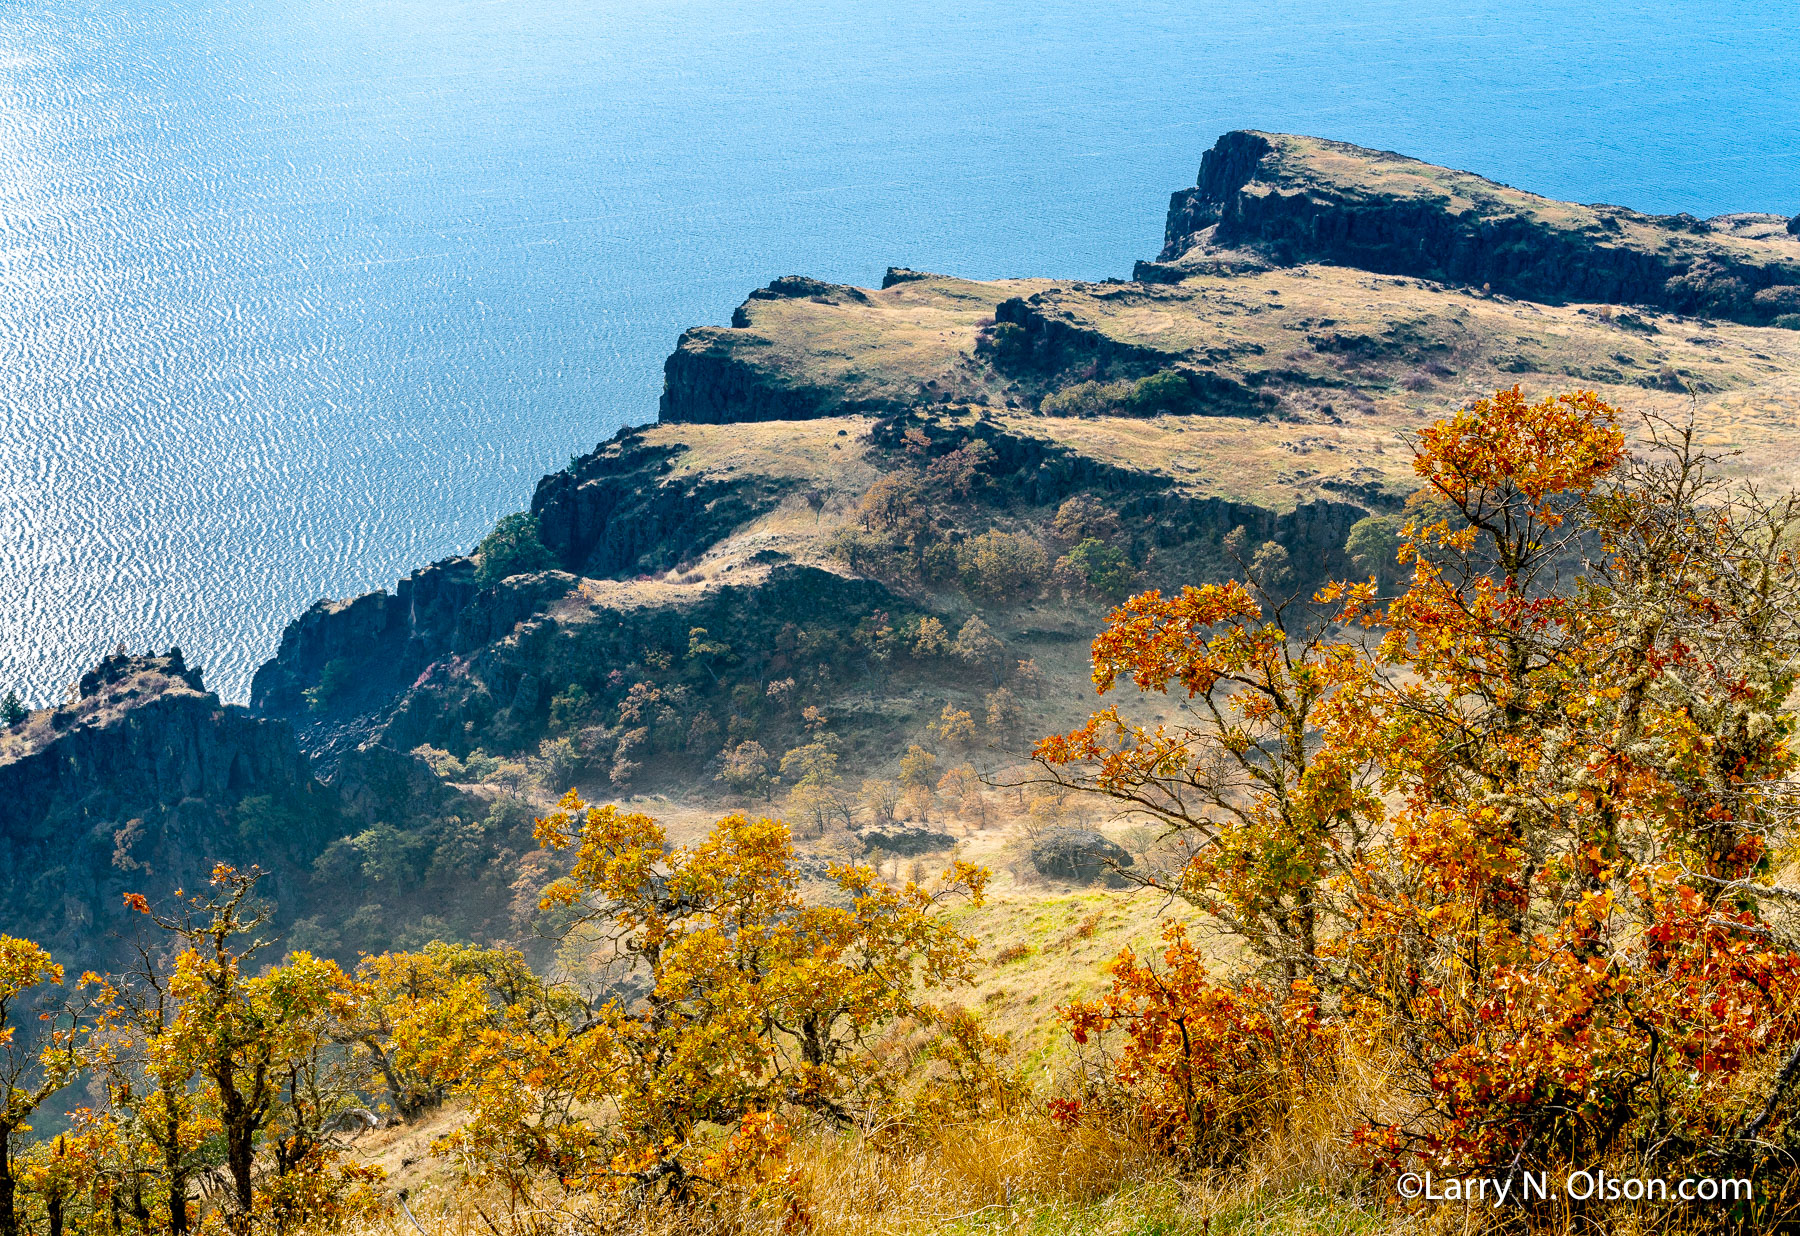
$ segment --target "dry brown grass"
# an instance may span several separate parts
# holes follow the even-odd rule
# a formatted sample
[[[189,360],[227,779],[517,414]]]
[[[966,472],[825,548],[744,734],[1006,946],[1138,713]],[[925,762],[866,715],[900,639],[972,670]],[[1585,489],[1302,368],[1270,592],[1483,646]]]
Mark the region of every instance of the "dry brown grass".
[[[1101,1123],[1061,1129],[1043,1114],[1044,1087],[1008,1115],[905,1133],[811,1133],[795,1143],[789,1159],[798,1170],[798,1211],[726,1196],[685,1214],[638,1205],[629,1197],[569,1198],[548,1186],[543,1197],[527,1205],[454,1187],[442,1163],[424,1158],[426,1146],[455,1118],[450,1113],[415,1128],[374,1135],[361,1150],[393,1172],[392,1187],[407,1197],[355,1229],[364,1236],[569,1236],[578,1233],[643,1236],[773,1236],[804,1230],[819,1236],[1330,1236],[1492,1236],[1518,1228],[1519,1212],[1474,1204],[1400,1202],[1389,1175],[1371,1172],[1352,1150],[1351,1131],[1369,1119],[1394,1116],[1397,1103],[1378,1060],[1353,1056],[1232,1162],[1185,1174],[1127,1127]],[[1681,1236],[1717,1215],[1668,1207],[1584,1216],[1565,1211],[1534,1214],[1533,1236]]]
[[[1792,481],[1800,431],[1800,333],[1595,305],[1547,306],[1344,268],[1317,266],[1234,275],[1197,275],[1175,285],[1010,281],[986,283],[936,276],[829,302],[795,299],[748,302],[748,328],[716,330],[716,342],[776,383],[820,388],[850,400],[887,399],[997,419],[1014,432],[1043,437],[1107,463],[1168,475],[1189,492],[1253,502],[1277,511],[1370,485],[1403,493],[1414,487],[1405,438],[1433,417],[1515,381],[1538,393],[1588,387],[1624,408],[1680,417],[1692,410],[1720,450],[1741,450],[1744,472]],[[1043,312],[1095,337],[1158,350],[1180,362],[1276,397],[1279,418],[1200,417],[1063,419],[1037,416],[1038,381],[1000,371],[976,346],[978,332],[1001,299],[1024,295]],[[863,428],[864,418],[758,426],[661,426],[652,432],[693,445],[695,467],[738,453],[740,466],[790,472],[797,465],[845,463],[843,492],[859,491],[853,454],[829,449],[837,427]],[[796,455],[766,448],[792,436]]]
[[[944,1128],[927,1141],[908,1145],[854,1135],[818,1135],[793,1148],[809,1230],[821,1236],[919,1236],[969,1233],[1104,1236],[1225,1236],[1229,1234],[1423,1231],[1415,1227],[1370,1227],[1375,1212],[1338,1188],[1306,1183],[1275,1192],[1259,1179],[1209,1181],[1182,1177],[1130,1135],[1106,1128],[1059,1129],[1035,1114]],[[512,1206],[504,1198],[440,1187],[411,1193],[405,1204],[357,1229],[372,1236],[543,1236],[580,1231],[672,1236],[676,1233],[743,1234],[792,1231],[791,1217],[777,1208],[756,1209],[726,1198],[697,1213],[678,1214],[634,1205],[629,1198],[556,1200]]]

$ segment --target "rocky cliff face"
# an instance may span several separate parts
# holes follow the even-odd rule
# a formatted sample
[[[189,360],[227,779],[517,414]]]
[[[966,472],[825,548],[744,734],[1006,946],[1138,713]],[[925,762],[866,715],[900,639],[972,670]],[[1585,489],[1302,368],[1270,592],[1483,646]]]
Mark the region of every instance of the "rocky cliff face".
[[[639,431],[625,430],[564,470],[541,479],[532,503],[544,543],[569,569],[518,576],[483,590],[476,584],[472,559],[448,559],[409,576],[394,589],[339,602],[319,602],[287,626],[274,657],[257,670],[252,689],[251,711],[291,723],[323,774],[336,774],[339,759],[372,739],[407,747],[428,739],[463,748],[464,736],[446,736],[442,713],[486,727],[500,713],[500,729],[513,732],[508,719],[541,716],[551,693],[539,693],[532,662],[566,626],[587,628],[588,608],[577,601],[562,620],[552,616],[583,577],[603,579],[661,573],[696,557],[772,507],[791,486],[767,477],[718,478],[699,473],[671,477],[672,461],[685,448],[647,444]],[[669,606],[629,607],[611,624],[626,651],[652,637],[683,647],[694,603],[685,595]],[[732,623],[715,600],[699,604],[715,623]]]
[[[118,934],[136,930],[122,909],[125,891],[162,897],[178,886],[200,888],[214,863],[260,864],[274,872],[268,891],[279,901],[289,899],[306,864],[343,826],[336,796],[316,779],[287,725],[220,702],[176,651],[165,657],[111,656],[81,680],[74,700],[34,715],[0,756],[0,930],[29,936],[86,964],[97,964],[116,951]]]
[[[1222,138],[1170,211],[1167,249],[1133,281],[965,280],[894,268],[877,290],[786,277],[750,294],[729,325],[687,331],[668,362],[659,424],[624,431],[539,483],[530,508],[555,567],[481,587],[473,559],[448,558],[368,596],[318,603],[292,622],[254,682],[250,710],[222,706],[180,658],[111,658],[82,679],[74,701],[0,737],[0,924],[80,949],[119,926],[120,893],[190,884],[216,859],[276,868],[271,890],[294,908],[296,937],[329,952],[430,937],[522,938],[545,868],[530,827],[543,795],[577,784],[594,797],[653,789],[689,796],[712,790],[722,750],[755,741],[775,763],[828,722],[850,777],[881,773],[950,704],[986,720],[992,690],[1030,697],[1036,734],[1085,714],[1085,644],[1122,588],[1174,587],[1231,573],[1228,532],[1285,547],[1301,585],[1350,571],[1342,547],[1356,519],[1395,508],[1414,484],[1406,436],[1446,408],[1515,380],[1536,391],[1591,386],[1621,405],[1681,416],[1694,405],[1763,477],[1800,455],[1800,333],[1763,327],[1800,312],[1800,236],[1773,215],[1670,219],[1548,201],[1458,172],[1316,139],[1239,132]],[[1069,550],[1094,535],[1118,555],[1099,583]],[[1707,322],[1555,302],[1629,302],[1736,320]],[[983,572],[1014,569],[1016,588]]]
[[[677,445],[649,445],[638,430],[627,429],[562,471],[541,478],[530,508],[539,521],[542,540],[570,571],[606,578],[663,572],[705,552],[737,528],[773,508],[790,486],[772,478],[744,477],[729,480],[701,475],[672,477],[673,460],[687,448]]]
[[[775,565],[759,580],[744,584],[682,590],[660,601],[632,602],[618,595],[595,599],[571,598],[552,612],[541,611],[518,624],[508,637],[435,665],[398,700],[380,732],[384,746],[405,750],[422,743],[461,751],[482,743],[495,750],[531,749],[544,732],[554,696],[576,683],[600,699],[618,692],[606,682],[613,672],[637,668],[661,651],[678,665],[696,627],[729,642],[736,659],[760,670],[773,656],[781,628],[822,619],[835,628],[850,629],[875,609],[896,601],[883,585],[800,565]],[[702,749],[699,763],[714,753]]]
[[[441,904],[480,878],[484,851],[474,847],[474,869],[445,871],[430,891],[389,883],[372,889],[363,868],[428,849],[434,838],[487,815],[490,807],[441,782],[417,757],[374,743],[346,747],[317,762],[302,751],[288,722],[221,702],[176,650],[165,657],[114,655],[83,676],[69,703],[33,714],[24,726],[0,733],[0,931],[37,939],[73,968],[104,968],[121,963],[145,921],[125,909],[124,894],[137,893],[165,906],[177,889],[202,890],[216,862],[268,873],[258,892],[275,905],[274,931],[297,946],[330,952],[347,962],[425,913],[436,914],[446,930],[469,931],[491,911],[491,905],[458,907]],[[346,939],[322,928],[363,907],[362,926]],[[376,895],[388,904],[388,916],[366,910]],[[357,836],[380,841],[358,846]]]
[[[659,421],[716,424],[802,419],[860,412],[891,412],[903,405],[888,399],[857,399],[838,386],[796,381],[778,365],[764,365],[716,328],[696,327],[684,332],[665,364],[665,385],[659,408]],[[866,306],[870,300],[862,289],[789,275],[751,293],[748,301],[733,314],[732,329],[742,330],[751,326],[750,311],[756,302],[800,300],[827,306]]]
[[[1612,206],[1581,207],[1554,202],[1473,176],[1384,152],[1316,139],[1249,132],[1226,133],[1204,157],[1196,186],[1173,194],[1160,262],[1140,265],[1139,278],[1179,278],[1183,269],[1222,252],[1249,251],[1278,264],[1328,263],[1479,287],[1545,303],[1590,302],[1644,305],[1760,325],[1800,311],[1800,248],[1781,235],[1777,216],[1731,216],[1715,222],[1684,216],[1652,216]]]
[[[308,752],[325,760],[322,771],[329,774],[337,757],[367,739],[370,726],[358,720],[385,711],[399,692],[456,643],[459,625],[477,592],[472,561],[460,557],[436,563],[402,579],[392,593],[380,590],[341,602],[319,601],[285,628],[276,655],[259,668],[252,681],[251,712],[292,724]]]

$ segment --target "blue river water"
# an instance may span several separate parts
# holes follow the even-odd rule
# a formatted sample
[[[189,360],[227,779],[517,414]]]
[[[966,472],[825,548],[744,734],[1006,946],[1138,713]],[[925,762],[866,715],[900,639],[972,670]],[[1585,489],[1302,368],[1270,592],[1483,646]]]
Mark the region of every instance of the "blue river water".
[[[1705,215],[1740,209],[1800,211],[1800,23],[1789,1],[1338,0],[833,2],[802,0],[6,0],[0,3],[0,686],[44,702],[112,645],[181,644],[229,698],[240,698],[287,620],[316,598],[360,592],[475,542],[499,515],[524,505],[536,478],[625,424],[653,419],[664,357],[685,325],[723,322],[748,289],[787,272],[869,284],[891,263],[970,275],[1118,276],[1159,247],[1164,205],[1220,131],[1243,126],[1318,133],[1465,167],[1554,196]]]

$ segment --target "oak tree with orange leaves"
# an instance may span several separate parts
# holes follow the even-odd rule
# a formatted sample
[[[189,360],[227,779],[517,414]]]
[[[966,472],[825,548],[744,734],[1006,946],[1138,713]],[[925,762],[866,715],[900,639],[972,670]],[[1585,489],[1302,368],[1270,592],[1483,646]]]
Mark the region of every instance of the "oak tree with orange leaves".
[[[1137,596],[1115,611],[1094,647],[1096,686],[1180,694],[1180,723],[1139,725],[1114,707],[1036,750],[1048,776],[1163,821],[1185,853],[1179,869],[1147,878],[1194,902],[1209,922],[1242,940],[1257,964],[1225,982],[1275,1018],[1310,992],[1327,1039],[1380,1061],[1399,1100],[1358,1134],[1373,1158],[1505,1171],[1612,1160],[1760,1172],[1762,1216],[1796,1202],[1781,1140],[1800,1135],[1794,1090],[1800,1067],[1800,957],[1788,908],[1800,899],[1774,877],[1794,856],[1793,719],[1786,704],[1800,663],[1800,581],[1791,552],[1800,506],[1730,478],[1682,426],[1644,419],[1630,449],[1619,412],[1587,392],[1532,402],[1513,387],[1426,428],[1416,444],[1422,497],[1399,539],[1410,581],[1385,597],[1374,580],[1333,584],[1309,598],[1281,595],[1254,560],[1243,582]],[[1111,1002],[1071,1010],[1077,1028],[1167,1014],[1180,1000],[1146,996],[1135,958],[1120,959]],[[1167,1075],[1149,1048],[1127,1047],[1119,1068]]]

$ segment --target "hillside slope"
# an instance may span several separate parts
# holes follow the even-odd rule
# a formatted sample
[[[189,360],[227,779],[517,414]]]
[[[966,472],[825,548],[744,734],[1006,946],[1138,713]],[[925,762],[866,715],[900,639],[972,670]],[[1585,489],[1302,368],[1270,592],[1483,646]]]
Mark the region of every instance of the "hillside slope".
[[[1631,410],[1699,420],[1704,440],[1744,476],[1790,487],[1800,455],[1800,330],[1785,329],[1800,243],[1773,214],[1687,221],[1553,202],[1463,173],[1317,139],[1237,133],[1207,153],[1197,187],[1174,195],[1166,249],[1132,281],[966,280],[894,268],[877,290],[785,277],[751,294],[728,326],[688,330],[669,357],[658,423],[622,432],[540,482],[531,506],[547,567],[484,584],[473,556],[424,566],[391,591],[318,604],[291,622],[242,715],[177,682],[119,713],[153,746],[181,748],[183,733],[242,734],[265,755],[218,761],[219,793],[140,778],[124,760],[40,808],[17,796],[0,824],[15,870],[72,827],[92,833],[81,874],[38,874],[32,903],[80,908],[112,899],[134,869],[113,865],[113,836],[137,819],[183,853],[228,852],[209,835],[263,844],[241,821],[243,799],[328,803],[333,818],[295,859],[291,895],[307,943],[341,952],[450,931],[483,939],[531,939],[535,892],[554,872],[530,842],[530,816],[571,783],[594,797],[635,796],[692,830],[723,806],[797,812],[787,792],[811,776],[806,845],[833,853],[897,854],[891,814],[911,818],[909,855],[963,846],[1014,864],[1032,803],[1026,790],[958,798],[935,781],[963,765],[997,777],[1034,736],[1074,722],[1092,705],[1085,648],[1110,602],[1132,588],[1177,586],[1233,572],[1230,533],[1286,550],[1298,589],[1351,569],[1343,543],[1358,519],[1396,511],[1413,487],[1407,438],[1427,420],[1501,385],[1543,392],[1586,387]],[[47,778],[38,739],[0,745],[0,777]],[[929,775],[900,763],[914,745],[934,759]],[[887,802],[905,776],[913,799]]]
[[[724,753],[751,741],[775,764],[817,731],[805,709],[824,714],[847,782],[890,773],[913,742],[962,761],[928,729],[946,706],[970,713],[986,761],[1082,714],[1086,639],[1124,588],[1168,587],[1229,573],[1228,532],[1285,547],[1299,588],[1348,569],[1343,540],[1357,519],[1396,510],[1412,488],[1409,434],[1445,410],[1515,381],[1533,392],[1588,388],[1633,411],[1700,420],[1704,440],[1745,476],[1789,486],[1800,441],[1800,332],[1775,325],[1800,249],[1778,216],[1733,216],[1705,223],[1553,202],[1463,173],[1317,139],[1234,133],[1206,155],[1198,188],[1176,194],[1167,249],[1133,281],[966,280],[895,268],[876,290],[789,276],[751,294],[727,326],[688,330],[668,360],[658,424],[624,431],[539,484],[531,509],[555,569],[477,588],[471,559],[437,563],[385,594],[317,606],[294,623],[257,679],[252,710],[293,723],[306,750],[326,762],[362,744],[439,749],[447,777],[508,757],[549,785],[559,774],[593,794],[658,793],[705,801],[724,793]],[[1745,290],[1696,300],[1671,282],[1722,269]],[[980,656],[959,657],[952,638],[975,618],[998,643]],[[1018,576],[997,589],[978,560],[992,549]],[[1089,538],[1118,550],[1103,571],[1073,551]],[[1003,688],[1010,698],[986,732],[988,697]],[[944,630],[942,646],[914,638],[928,621]]]

